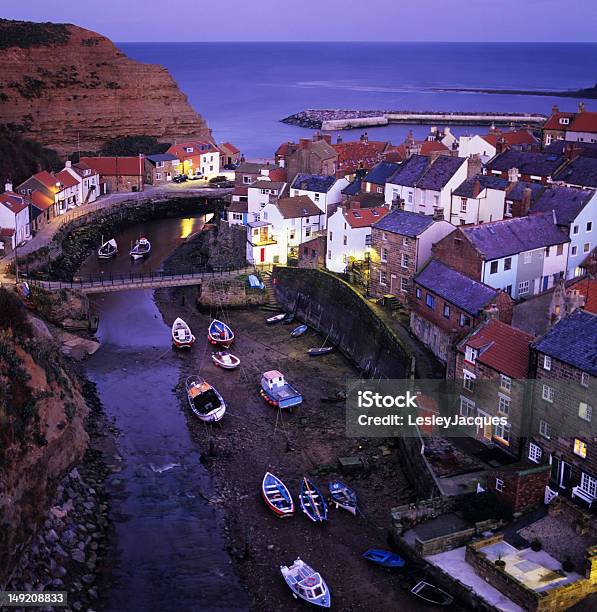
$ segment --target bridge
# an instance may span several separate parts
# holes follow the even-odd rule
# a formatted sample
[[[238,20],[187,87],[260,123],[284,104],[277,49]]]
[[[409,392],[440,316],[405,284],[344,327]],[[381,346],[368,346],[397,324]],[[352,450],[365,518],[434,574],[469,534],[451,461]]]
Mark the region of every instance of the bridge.
[[[217,278],[224,278],[266,271],[269,266],[248,266],[240,268],[228,268],[210,271],[205,270],[185,273],[170,273],[162,271],[152,271],[144,273],[135,273],[114,275],[109,274],[92,277],[75,277],[72,281],[44,280],[21,276],[21,280],[27,281],[30,286],[35,286],[52,291],[57,291],[63,289],[72,289],[87,294],[92,294],[139,289],[156,289],[164,287],[170,287],[198,285],[207,280]]]

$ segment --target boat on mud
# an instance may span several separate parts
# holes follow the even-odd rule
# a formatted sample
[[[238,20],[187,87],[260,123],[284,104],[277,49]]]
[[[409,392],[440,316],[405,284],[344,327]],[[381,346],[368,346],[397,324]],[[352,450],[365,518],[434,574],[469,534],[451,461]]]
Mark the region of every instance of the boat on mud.
[[[321,347],[319,348],[311,348],[307,351],[310,357],[311,356],[320,356],[328,354],[333,351],[333,347]]]
[[[398,555],[390,551],[379,549],[368,549],[362,556],[366,559],[380,566],[388,568],[397,568],[405,566],[405,561]]]
[[[201,377],[197,375],[192,375],[187,378],[186,383],[187,398],[191,409],[198,418],[205,422],[216,422],[222,419],[226,411],[226,405],[222,397],[217,390],[208,383]]]
[[[293,329],[290,335],[294,338],[294,337],[298,337],[304,334],[308,330],[308,326],[303,324],[298,326]]]
[[[453,597],[438,587],[424,581],[420,581],[411,589],[411,593],[418,598],[435,606],[446,607],[450,606],[453,602]]]
[[[227,348],[233,341],[235,336],[231,328],[227,324],[217,319],[213,319],[208,329],[208,339],[211,344],[215,345],[219,345]]]
[[[281,518],[289,517],[294,514],[294,503],[290,492],[284,483],[278,477],[267,471],[262,482],[262,493],[264,500],[267,505],[275,514]]]
[[[342,508],[350,512],[354,515],[356,515],[357,509],[357,496],[355,491],[340,481],[331,481],[328,486],[332,503],[338,508]]]
[[[219,351],[211,355],[211,357],[215,364],[224,369],[235,369],[240,363],[240,358],[227,351]]]
[[[130,255],[134,260],[138,260],[148,256],[151,251],[151,244],[149,240],[144,237],[140,237],[135,243],[132,247],[130,251]]]
[[[292,591],[295,598],[299,598],[314,606],[324,608],[330,608],[331,604],[331,596],[328,588],[322,576],[298,557],[290,567],[284,566],[280,566],[280,570],[285,581]]]
[[[282,321],[287,317],[287,313],[280,313],[276,315],[274,315],[266,319],[266,323],[269,324],[274,324]]]
[[[313,522],[322,522],[327,520],[327,506],[324,497],[314,483],[306,477],[303,477],[299,497],[301,509]]]
[[[117,243],[115,239],[110,239],[102,244],[99,248],[97,253],[99,260],[105,260],[110,259],[115,256],[118,252],[118,248]]]
[[[197,338],[193,335],[189,326],[184,320],[179,317],[174,322],[171,329],[172,341],[173,345],[177,348],[191,348]]]
[[[303,398],[299,391],[287,382],[286,382],[283,374],[276,370],[264,372],[261,379],[261,385],[260,394],[265,401],[271,405],[284,409],[289,409],[302,403]]]

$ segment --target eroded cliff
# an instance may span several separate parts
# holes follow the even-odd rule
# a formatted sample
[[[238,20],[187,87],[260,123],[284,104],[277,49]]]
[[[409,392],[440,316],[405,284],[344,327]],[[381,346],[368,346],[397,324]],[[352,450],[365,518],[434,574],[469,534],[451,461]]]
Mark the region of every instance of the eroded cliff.
[[[211,132],[203,119],[192,107],[166,69],[156,65],[139,63],[130,59],[106,38],[94,32],[69,24],[39,24],[28,22],[0,20],[0,124],[22,128],[25,134],[46,146],[65,154],[78,150],[97,151],[108,139],[129,135],[149,135],[165,142],[191,137],[211,140]]]

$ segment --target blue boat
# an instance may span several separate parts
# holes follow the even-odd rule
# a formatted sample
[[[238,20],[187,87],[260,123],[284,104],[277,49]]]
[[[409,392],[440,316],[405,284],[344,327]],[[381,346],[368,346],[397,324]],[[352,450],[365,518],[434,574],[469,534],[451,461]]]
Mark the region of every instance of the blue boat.
[[[327,585],[319,573],[314,570],[299,558],[297,558],[292,566],[280,566],[280,570],[285,581],[292,591],[295,598],[299,598],[315,607],[326,608],[330,608],[331,604],[331,596]]]
[[[229,326],[220,320],[214,319],[211,323],[208,330],[208,340],[211,344],[221,346],[228,348],[234,339],[234,333]]]
[[[366,559],[381,566],[389,568],[399,568],[405,566],[405,561],[399,555],[382,549],[368,549],[362,556]]]
[[[308,330],[308,326],[303,324],[298,326],[293,329],[291,333],[291,337],[298,337],[302,335]]]
[[[275,370],[265,372],[262,376],[260,393],[264,400],[271,405],[284,409],[289,409],[302,403],[303,398],[297,389],[285,381],[283,373]]]
[[[327,506],[324,498],[320,491],[310,480],[303,476],[303,479],[299,496],[301,508],[306,515],[314,522],[322,522],[327,520]]]
[[[343,508],[355,515],[357,511],[357,496],[354,490],[353,490],[343,483],[339,481],[332,481],[328,484],[332,503],[338,508]]]

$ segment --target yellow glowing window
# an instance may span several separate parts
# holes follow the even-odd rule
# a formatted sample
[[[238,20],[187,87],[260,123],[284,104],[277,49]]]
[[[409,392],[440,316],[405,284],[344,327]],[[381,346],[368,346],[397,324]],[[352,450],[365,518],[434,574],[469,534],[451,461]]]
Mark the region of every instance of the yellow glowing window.
[[[587,454],[587,444],[583,441],[579,439],[574,439],[574,453],[579,456],[583,458],[586,458]]]

